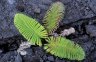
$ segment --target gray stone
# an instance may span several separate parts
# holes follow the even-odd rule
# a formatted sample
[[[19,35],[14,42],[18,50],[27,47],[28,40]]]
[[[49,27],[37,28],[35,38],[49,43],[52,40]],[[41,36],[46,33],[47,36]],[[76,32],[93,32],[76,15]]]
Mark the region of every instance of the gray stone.
[[[88,25],[87,24],[86,29],[87,34],[88,34],[93,37],[95,36],[96,38],[96,26],[92,25]]]
[[[23,56],[22,55],[22,59],[25,61],[23,62],[40,62],[40,57],[36,56],[32,49],[30,48],[26,48],[28,49],[25,49],[28,54],[27,54]]]
[[[3,38],[7,38],[11,36],[15,36],[14,35],[16,31],[16,35],[17,34],[15,26],[14,28],[10,28],[14,26],[13,23],[13,18],[16,12],[15,6],[17,5],[15,3],[11,5],[9,4],[11,3],[7,3],[9,2],[5,0],[1,0],[0,3],[0,16],[1,14],[0,19],[0,39]],[[14,0],[14,2],[15,2],[15,1]],[[15,31],[14,32],[14,30],[15,30]],[[14,33],[14,34],[13,35],[13,33]]]
[[[0,54],[4,51],[0,49]]]
[[[41,11],[41,9],[37,6],[34,5],[33,7],[35,8],[33,9],[35,13],[40,13]]]
[[[56,62],[67,62],[67,61],[59,59],[60,58],[56,58],[55,61]]]
[[[15,2],[15,0],[8,0],[9,5],[10,4],[14,4]]]
[[[49,62],[51,61],[47,61],[45,62]]]
[[[96,14],[96,0],[88,0],[88,4],[91,10]]]
[[[16,57],[15,62],[22,62],[22,59],[19,53]]]
[[[20,55],[15,51],[13,51],[6,53],[0,60],[0,62],[22,62],[22,59]]]
[[[81,19],[87,18],[91,18],[91,17],[95,16],[95,15],[91,9],[90,8],[88,4],[89,3],[85,3],[89,0],[70,0],[72,1],[68,1],[70,2],[66,4],[66,11],[65,16],[63,22],[64,23],[66,24],[77,21]]]
[[[91,43],[93,42],[87,42],[85,43],[84,43],[83,47],[86,53],[86,55],[89,55],[90,52],[88,52],[93,50],[91,48],[93,44]]]
[[[54,61],[54,57],[53,56],[49,56],[48,59],[50,61]]]

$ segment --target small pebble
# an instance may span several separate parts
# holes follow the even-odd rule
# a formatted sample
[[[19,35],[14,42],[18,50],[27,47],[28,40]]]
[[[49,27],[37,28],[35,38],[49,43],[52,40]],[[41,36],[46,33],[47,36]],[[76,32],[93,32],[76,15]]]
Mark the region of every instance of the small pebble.
[[[96,26],[94,25],[86,25],[86,30],[87,34],[88,34],[93,37],[96,37]]]
[[[8,0],[9,5],[10,4],[14,4],[15,2],[15,0]]]
[[[34,12],[39,14],[41,11],[39,7],[35,6],[34,8]]]
[[[1,53],[4,51],[0,50],[0,54]]]
[[[50,61],[54,61],[54,57],[53,56],[49,56],[48,59]]]
[[[65,29],[62,31],[60,35],[63,36],[67,36],[71,34],[75,33],[75,29],[72,27],[68,29]]]
[[[22,43],[21,43],[17,51],[19,53],[22,55],[26,55],[27,53],[24,49],[28,48],[32,45],[28,42],[24,42]]]

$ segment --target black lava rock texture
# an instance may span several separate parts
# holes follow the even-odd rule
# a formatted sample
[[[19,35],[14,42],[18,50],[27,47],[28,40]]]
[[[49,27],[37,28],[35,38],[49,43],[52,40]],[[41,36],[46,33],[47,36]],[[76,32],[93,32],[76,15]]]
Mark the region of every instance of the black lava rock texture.
[[[42,47],[33,46],[27,49],[26,50],[28,54],[23,56],[18,53],[17,53],[16,49],[17,50],[21,42],[27,41],[21,36],[21,35],[15,27],[13,22],[14,20],[14,15],[19,12],[21,12],[30,16],[37,19],[40,23],[42,23],[41,20],[43,19],[44,15],[51,4],[56,1],[61,1],[65,6],[65,15],[63,19],[60,24],[60,26],[57,30],[57,32],[65,29],[69,27],[74,27],[76,31],[75,33],[70,35],[65,38],[67,38],[74,41],[75,42],[81,45],[86,53],[86,55],[85,59],[80,62],[95,62],[96,62],[96,0],[0,0],[0,62],[78,62],[80,61],[74,61],[66,59],[63,59],[53,56],[52,55],[45,52]]]

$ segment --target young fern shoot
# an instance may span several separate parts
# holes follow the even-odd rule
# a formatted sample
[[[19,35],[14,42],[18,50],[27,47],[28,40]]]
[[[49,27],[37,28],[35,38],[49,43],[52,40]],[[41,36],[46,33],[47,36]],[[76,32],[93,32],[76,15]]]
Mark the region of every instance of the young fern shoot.
[[[45,16],[43,20],[44,25],[46,29],[47,30],[49,35],[52,35],[57,28],[58,28],[59,24],[59,23],[62,19],[64,15],[63,16],[65,9],[65,8],[63,4],[63,3],[60,2],[56,2],[52,4],[49,9],[45,15]]]

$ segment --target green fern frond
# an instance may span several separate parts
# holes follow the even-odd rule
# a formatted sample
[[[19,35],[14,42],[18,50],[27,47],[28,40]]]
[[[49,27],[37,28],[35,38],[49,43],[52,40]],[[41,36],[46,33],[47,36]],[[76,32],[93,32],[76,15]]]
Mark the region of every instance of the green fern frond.
[[[63,16],[65,9],[63,3],[59,2],[54,2],[56,3],[53,3],[45,15],[44,19],[43,20],[44,25],[50,35],[51,34],[58,28],[59,23],[62,19],[64,15]]]
[[[45,45],[44,49],[48,52],[49,52],[54,55],[62,58],[67,58],[73,60],[83,60],[85,56],[85,54],[82,48],[77,44],[75,44],[71,41],[67,39],[60,36],[59,37],[55,37],[51,36],[53,37],[48,38],[47,42],[48,40],[48,44]]]
[[[22,14],[18,13],[19,14],[16,14],[14,19],[14,23],[16,27],[23,36],[34,45],[36,44],[40,46],[42,45],[41,38],[47,38],[48,36],[48,34],[44,27],[34,19]]]

